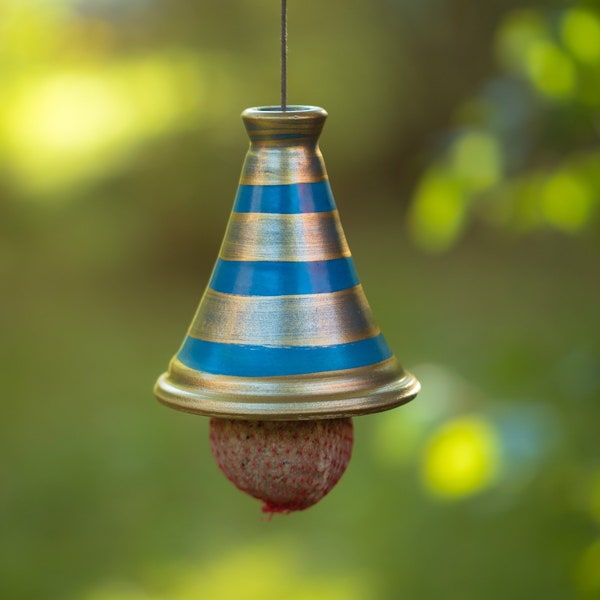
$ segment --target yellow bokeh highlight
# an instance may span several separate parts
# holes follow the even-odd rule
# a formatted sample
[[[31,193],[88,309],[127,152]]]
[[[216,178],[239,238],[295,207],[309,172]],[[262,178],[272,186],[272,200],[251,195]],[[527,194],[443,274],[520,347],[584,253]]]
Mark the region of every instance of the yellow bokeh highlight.
[[[251,600],[373,600],[376,596],[371,585],[358,572],[346,573],[324,573],[305,572],[302,568],[302,554],[294,543],[278,541],[265,544],[244,545],[220,557],[199,565],[178,565],[163,572],[153,584],[145,586],[153,589],[143,592],[139,587],[120,585],[112,583],[83,595],[81,600],[227,600],[239,598]],[[161,588],[160,592],[153,588]]]
[[[497,480],[500,469],[500,442],[494,426],[484,418],[476,416],[466,416],[447,422],[431,436],[424,450],[422,469],[422,476],[426,486],[433,495],[448,499],[459,499],[482,491]]]
[[[595,594],[600,594],[600,538],[593,543],[584,551],[579,560],[576,569],[576,583],[581,592],[588,594],[594,594],[594,598],[599,597]]]
[[[592,192],[584,179],[570,172],[564,171],[551,176],[546,182],[541,197],[541,208],[545,221],[554,227],[567,233],[575,233],[583,228],[590,219],[594,201]]]
[[[20,188],[28,192],[43,194],[63,191],[109,172],[119,165],[141,144],[169,132],[188,127],[198,120],[203,101],[201,73],[196,57],[184,55],[159,55],[92,68],[57,71],[17,83],[4,99],[4,109],[0,115],[0,149],[5,167]]]
[[[576,70],[569,56],[554,44],[544,41],[536,43],[529,49],[525,58],[527,72],[532,82],[541,94],[553,99],[566,99],[572,97],[576,88]]]
[[[447,170],[433,168],[425,175],[417,190],[408,216],[410,231],[416,243],[426,250],[434,252],[440,252],[446,250],[456,241],[463,229],[466,215],[467,201],[464,185],[455,174]]]
[[[132,120],[133,112],[120,92],[112,83],[101,77],[86,73],[60,73],[25,85],[18,91],[7,111],[4,128],[9,145],[16,151],[26,152],[38,147],[37,160],[41,155],[46,159],[50,158],[58,162],[79,153],[97,152],[105,146],[110,147],[133,127]]]
[[[564,45],[572,55],[582,62],[594,65],[600,61],[600,19],[598,15],[584,9],[573,9],[566,12],[562,20],[561,27],[561,34]]]
[[[31,68],[41,62],[46,62],[59,47],[61,43],[61,36],[57,34],[68,20],[70,15],[65,1],[12,1],[0,0],[0,63],[14,67],[22,67]],[[7,73],[4,69],[0,73],[0,80],[8,76],[19,75],[12,70]]]
[[[234,552],[222,560],[211,564],[201,573],[194,569],[187,572],[176,586],[169,594],[169,598],[175,600],[196,600],[200,597],[215,600],[230,600],[234,598],[243,598],[247,600],[280,600],[284,598],[291,600],[360,600],[366,598],[365,590],[355,575],[342,576],[338,575],[325,576],[302,574],[298,571],[299,556],[293,544],[285,545],[275,546],[250,546]]]
[[[526,57],[535,45],[548,39],[548,29],[544,17],[537,11],[530,9],[523,9],[512,12],[504,21],[498,30],[495,41],[496,53],[501,63],[509,69],[520,72],[524,70]]]
[[[475,192],[484,190],[497,183],[502,178],[502,151],[496,138],[491,134],[481,131],[475,131],[464,134],[454,143],[451,153],[451,163],[453,171],[468,185],[469,189]]]

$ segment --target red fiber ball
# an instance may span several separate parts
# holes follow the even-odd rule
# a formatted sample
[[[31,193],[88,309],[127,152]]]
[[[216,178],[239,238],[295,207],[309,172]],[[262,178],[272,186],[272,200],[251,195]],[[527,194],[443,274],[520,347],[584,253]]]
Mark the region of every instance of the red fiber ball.
[[[288,421],[258,421],[212,418],[210,422],[210,444],[212,453],[219,467],[230,481],[241,490],[264,503],[262,511],[266,513],[288,513],[306,509],[321,500],[338,482],[345,470],[351,457],[353,442],[353,427],[351,418],[318,420]]]

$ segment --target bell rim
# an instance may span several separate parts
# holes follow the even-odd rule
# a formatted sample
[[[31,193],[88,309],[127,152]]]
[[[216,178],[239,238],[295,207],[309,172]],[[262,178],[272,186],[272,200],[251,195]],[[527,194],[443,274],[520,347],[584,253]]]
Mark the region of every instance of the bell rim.
[[[265,106],[257,106],[246,108],[242,113],[242,118],[245,119],[265,121],[266,120],[279,120],[292,121],[300,119],[323,119],[327,117],[328,113],[324,108],[313,105],[288,105],[285,111],[278,105],[267,105]]]
[[[160,376],[154,388],[154,393],[160,402],[176,410],[210,417],[255,420],[307,420],[337,418],[344,418],[380,412],[395,408],[413,400],[420,390],[420,384],[414,375],[402,368],[393,357],[374,365],[340,371],[297,376],[257,377],[249,378],[217,375],[191,369],[182,364],[176,359],[172,359],[169,371]]]

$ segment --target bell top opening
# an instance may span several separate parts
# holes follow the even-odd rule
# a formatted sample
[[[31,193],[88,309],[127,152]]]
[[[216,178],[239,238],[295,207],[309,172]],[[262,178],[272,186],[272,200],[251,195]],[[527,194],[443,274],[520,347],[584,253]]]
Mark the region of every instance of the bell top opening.
[[[279,145],[299,143],[316,143],[320,135],[328,113],[320,107],[300,105],[289,105],[286,111],[282,111],[280,106],[268,106],[247,108],[241,115],[252,143],[264,145]]]

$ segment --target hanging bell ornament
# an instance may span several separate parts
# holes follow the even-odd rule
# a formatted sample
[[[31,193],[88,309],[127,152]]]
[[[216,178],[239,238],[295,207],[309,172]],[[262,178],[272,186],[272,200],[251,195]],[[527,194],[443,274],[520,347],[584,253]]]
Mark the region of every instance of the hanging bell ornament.
[[[413,399],[421,387],[416,379],[399,365],[374,320],[351,258],[317,141],[328,113],[319,107],[290,105],[285,112],[278,106],[245,109],[242,116],[250,141],[235,202],[213,273],[182,347],[154,388],[159,401],[179,410],[211,416],[211,447],[220,467],[239,488],[264,501],[266,512],[288,512],[308,507],[328,492],[342,475],[350,456],[352,441],[351,416],[392,409]]]

